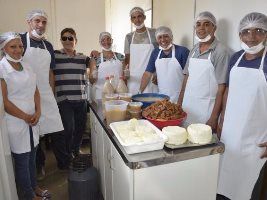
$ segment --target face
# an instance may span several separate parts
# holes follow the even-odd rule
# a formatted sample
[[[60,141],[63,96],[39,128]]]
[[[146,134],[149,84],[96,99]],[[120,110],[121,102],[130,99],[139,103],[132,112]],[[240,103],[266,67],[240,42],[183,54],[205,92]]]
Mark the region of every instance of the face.
[[[201,39],[203,39],[210,34],[211,36],[215,36],[214,35],[216,29],[216,25],[215,27],[210,21],[206,20],[200,20],[196,22],[195,27],[196,32],[197,36]]]
[[[111,38],[108,36],[104,36],[101,40],[101,46],[107,49],[109,49],[111,47],[112,43],[112,38]]]
[[[37,16],[35,17],[29,21],[28,22],[29,25],[31,30],[36,30],[36,32],[40,35],[44,34],[46,30],[47,23],[47,19],[45,17],[41,16]]]
[[[21,58],[24,50],[22,42],[20,38],[17,38],[13,39],[6,44],[4,48],[4,52],[6,53],[12,58],[17,60]]]
[[[70,50],[74,50],[77,40],[75,39],[74,35],[69,32],[65,32],[62,36],[61,38],[61,42],[63,46],[64,49]]]
[[[267,32],[262,29],[258,28],[252,29],[254,28],[249,28],[251,29],[245,29],[239,33],[240,38],[246,45],[250,47],[255,46],[262,42],[265,42],[267,39]]]
[[[132,13],[131,17],[131,21],[134,25],[139,26],[144,23],[144,21],[146,18],[142,13],[137,11],[137,12]]]
[[[171,37],[167,34],[164,34],[157,36],[157,41],[159,45],[163,48],[167,48],[170,44],[172,41]]]

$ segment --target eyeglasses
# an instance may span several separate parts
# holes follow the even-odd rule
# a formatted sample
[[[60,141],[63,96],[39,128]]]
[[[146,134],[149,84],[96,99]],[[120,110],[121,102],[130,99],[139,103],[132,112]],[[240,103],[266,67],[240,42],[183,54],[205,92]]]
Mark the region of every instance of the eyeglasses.
[[[255,34],[257,36],[262,36],[267,32],[265,30],[258,28],[256,29],[245,29],[241,31],[241,36],[247,37],[248,36],[251,34]]]
[[[75,39],[71,36],[67,36],[69,37],[64,36],[60,39],[62,39],[62,41],[67,41],[65,40],[72,41]]]

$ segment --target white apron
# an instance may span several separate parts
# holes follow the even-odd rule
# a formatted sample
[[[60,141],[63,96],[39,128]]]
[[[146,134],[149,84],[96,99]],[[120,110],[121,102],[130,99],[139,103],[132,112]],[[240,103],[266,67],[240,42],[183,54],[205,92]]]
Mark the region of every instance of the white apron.
[[[129,92],[133,94],[137,94],[140,88],[141,80],[146,68],[151,54],[154,48],[153,43],[152,45],[150,34],[147,28],[147,33],[149,38],[150,44],[133,44],[134,37],[136,32],[134,32],[130,46],[130,68],[129,66],[130,72],[130,78],[128,81],[128,86]],[[157,86],[150,81],[147,86],[143,92],[146,93],[156,93],[159,91],[158,90]]]
[[[30,47],[30,42],[29,33],[27,33],[27,48],[23,58],[24,61],[27,62],[36,74],[37,76],[37,85],[40,93],[41,101],[41,107],[40,128],[40,134],[45,134],[60,131],[64,129],[62,123],[57,104],[49,82],[49,72],[50,68],[51,56],[49,52],[46,48],[44,41],[43,44],[45,49]]]
[[[187,126],[193,123],[206,123],[210,117],[214,106],[215,101],[218,88],[218,84],[215,76],[215,72],[214,67],[210,59],[211,55],[211,51],[207,59],[193,58],[194,52],[192,56],[189,61],[189,76],[187,82],[182,106],[184,110],[187,114],[187,118],[184,125]]]
[[[104,62],[103,57],[103,53],[101,53],[101,62],[98,68],[98,76],[97,81],[94,86],[95,88],[95,100],[102,99],[102,91],[105,81],[105,77],[107,76],[114,75],[115,83],[115,85],[117,85],[119,78],[122,74],[122,62],[116,57],[115,53],[113,53],[115,59],[109,60],[108,60]]]
[[[2,69],[4,79],[7,85],[8,99],[20,109],[28,114],[35,114],[35,108],[34,95],[36,88],[36,76],[29,67],[29,65],[22,61],[21,63],[23,67],[24,67],[22,71],[16,71],[4,57],[1,61],[0,66]],[[23,120],[7,113],[5,113],[5,116],[10,145],[11,151],[15,153],[19,154],[31,151],[29,125]],[[34,146],[37,146],[39,142],[39,124],[32,127],[33,132],[33,136]]]
[[[230,79],[229,90],[223,127],[221,140],[225,145],[225,151],[221,158],[218,188],[218,193],[223,195],[233,200],[249,200],[254,186],[260,173],[260,171],[267,159],[260,159],[260,155],[266,150],[257,146],[259,144],[267,141],[267,126],[266,124],[267,114],[266,110],[267,106],[267,85],[263,69],[264,58],[266,54],[266,47],[265,49],[259,69],[248,68],[244,67],[237,67],[244,54],[242,54],[230,72]]]
[[[159,59],[159,58],[162,51],[161,49],[160,51],[155,62],[157,77],[158,83],[159,93],[164,94],[170,96],[170,98],[171,102],[176,103],[177,103],[182,84],[184,76],[182,70],[182,68],[175,56],[175,47],[173,44],[172,49],[172,57],[170,58],[163,58]]]

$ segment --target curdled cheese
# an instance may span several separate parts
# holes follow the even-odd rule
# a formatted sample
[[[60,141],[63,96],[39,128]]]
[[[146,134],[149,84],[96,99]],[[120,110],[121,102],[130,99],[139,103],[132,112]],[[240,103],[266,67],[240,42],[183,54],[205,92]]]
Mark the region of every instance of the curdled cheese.
[[[210,126],[205,124],[192,124],[187,127],[188,136],[188,140],[193,143],[200,144],[206,144],[210,142],[212,138],[212,130]]]
[[[175,145],[179,145],[184,144],[187,140],[187,134],[188,136],[186,129],[178,126],[167,126],[162,129],[163,134],[165,134],[168,138],[168,139],[167,143],[170,144]]]

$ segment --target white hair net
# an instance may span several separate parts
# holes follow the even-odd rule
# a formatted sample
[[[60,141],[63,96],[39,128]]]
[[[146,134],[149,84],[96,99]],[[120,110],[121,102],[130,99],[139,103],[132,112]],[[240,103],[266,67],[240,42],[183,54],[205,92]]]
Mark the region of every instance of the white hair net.
[[[0,35],[0,50],[2,50],[8,42],[16,38],[21,38],[19,34],[15,32],[6,32]]]
[[[130,14],[130,18],[132,14],[136,12],[139,12],[143,14],[144,16],[145,14],[144,10],[140,7],[135,7],[131,9]]]
[[[239,28],[239,32],[243,31],[244,29],[255,28],[259,28],[264,30],[267,31],[267,16],[261,13],[253,12],[248,14],[240,21]]]
[[[101,32],[99,36],[99,41],[101,44],[101,40],[102,40],[104,36],[107,36],[111,38],[112,40],[111,34],[108,32]]]
[[[155,36],[156,38],[161,35],[165,34],[169,35],[171,39],[173,39],[173,35],[171,29],[165,26],[161,26],[157,28],[155,34]]]
[[[213,25],[216,25],[216,19],[213,14],[207,11],[205,11],[200,13],[199,13],[195,19],[195,23],[198,21],[202,20],[206,20],[210,21]]]
[[[36,10],[32,10],[27,14],[27,18],[25,18],[29,21],[35,17],[38,16],[42,16],[46,18],[47,20],[48,17],[45,11],[37,9]]]

